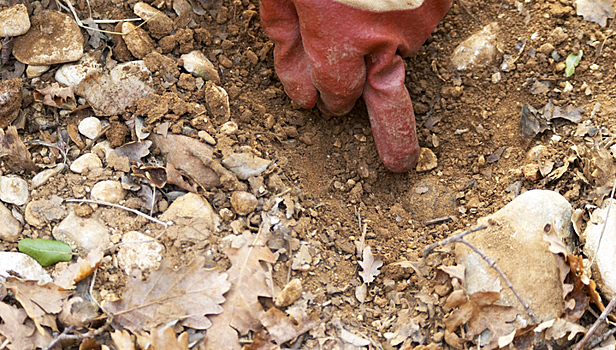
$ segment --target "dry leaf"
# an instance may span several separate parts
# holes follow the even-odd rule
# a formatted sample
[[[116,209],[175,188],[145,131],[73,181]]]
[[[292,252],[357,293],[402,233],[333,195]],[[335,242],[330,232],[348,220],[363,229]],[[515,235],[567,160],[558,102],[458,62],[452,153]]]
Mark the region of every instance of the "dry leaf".
[[[614,18],[615,14],[613,6],[613,2],[610,0],[576,0],[575,2],[577,14],[583,16],[584,20],[597,23],[603,27],[607,26],[607,18]]]
[[[8,277],[3,284],[6,288],[14,293],[15,297],[20,303],[28,315],[34,322],[41,335],[46,333],[42,326],[46,326],[57,332],[56,320],[54,315],[61,312],[63,303],[72,293],[71,292],[63,291],[56,285],[52,283],[47,283],[43,285],[38,284],[38,281],[25,280],[14,277]]]
[[[271,337],[269,333],[263,329],[259,330],[260,331],[255,332],[252,339],[252,343],[243,346],[241,350],[281,350],[280,346],[272,343]]]
[[[64,290],[70,290],[75,288],[75,284],[82,280],[94,272],[102,260],[104,253],[98,248],[93,248],[88,254],[85,259],[83,258],[78,258],[77,262],[72,263],[56,275],[54,279],[54,283]]]
[[[418,321],[412,318],[412,310],[408,309],[405,309],[400,311],[394,327],[394,331],[393,336],[390,341],[391,345],[396,346],[404,342],[409,339],[416,343],[422,344],[425,340],[425,336],[422,332],[421,328],[419,325]]]
[[[83,150],[86,146],[86,145],[82,138],[77,126],[74,124],[70,124],[68,125],[67,126],[67,131],[71,139],[79,148]]]
[[[193,150],[205,156],[212,157],[213,153],[213,148],[195,139],[186,136],[169,134],[165,137],[153,133],[150,138],[160,150],[164,156],[167,164],[171,163],[175,169],[183,172],[200,185],[206,189],[214,187],[220,186],[220,179],[216,172],[203,164],[204,163],[189,150]]]
[[[543,237],[544,240],[549,243],[549,250],[554,254],[561,254],[566,257],[568,253],[567,249],[562,240],[554,228],[555,224],[547,224],[544,229],[545,234]]]
[[[365,284],[368,284],[374,281],[375,276],[380,274],[379,268],[384,264],[379,258],[372,254],[370,246],[366,246],[363,251],[363,261],[358,261],[358,264],[364,269],[359,274]]]
[[[148,333],[144,332],[136,337],[142,349],[161,350],[189,350],[188,343],[188,333],[184,332],[177,337],[173,329],[172,325],[166,325],[158,329],[154,329]]]
[[[14,126],[9,126],[6,131],[6,133],[0,128],[0,157],[8,157],[5,159],[5,163],[12,171],[21,171],[25,170],[30,171],[37,171],[39,168],[33,161],[29,151],[21,140],[18,135],[17,130]]]
[[[0,302],[0,317],[3,321],[0,325],[0,333],[5,337],[8,343],[2,345],[11,350],[26,350],[38,348],[45,348],[53,338],[45,329],[43,334],[36,331],[36,327],[31,320],[27,319],[27,314],[24,310],[16,308],[4,303]]]
[[[462,265],[455,265],[453,266],[443,266],[439,267],[439,269],[446,273],[451,278],[456,278],[460,281],[459,282],[463,284],[465,279],[465,272],[466,266]]]
[[[167,184],[175,185],[186,191],[194,193],[198,193],[198,186],[192,182],[192,184],[184,180],[184,177],[171,163],[167,163],[166,170]],[[188,179],[192,181],[193,180],[187,177]]]
[[[159,268],[151,273],[148,281],[143,281],[140,270],[134,269],[127,283],[127,288],[122,299],[104,303],[103,307],[106,311],[114,316],[114,323],[132,331],[152,329],[168,322],[179,319],[184,326],[199,329],[208,329],[211,324],[206,315],[215,314],[224,311],[220,305],[226,299],[222,296],[229,288],[230,284],[227,280],[227,274],[211,269],[203,268],[204,258],[199,256],[188,265],[175,270],[169,260],[163,260]]]
[[[110,333],[111,338],[118,349],[119,350],[135,350],[135,346],[130,334],[125,330],[121,331],[117,330]]]
[[[143,157],[149,155],[149,148],[152,144],[152,141],[147,140],[143,142],[131,142],[123,145],[115,149],[115,152],[118,157],[126,157],[132,162],[140,162]]]
[[[466,339],[470,340],[488,328],[491,332],[491,336],[490,343],[486,345],[485,349],[493,349],[498,346],[497,342],[500,337],[508,335],[516,329],[512,323],[518,314],[513,307],[495,304],[500,298],[500,292],[477,292],[472,294],[466,303],[461,304],[459,308],[453,311],[449,317],[445,320],[445,325],[448,331],[452,332],[467,323]]]
[[[289,341],[293,341],[300,335],[308,331],[318,325],[320,321],[318,314],[314,313],[310,316],[304,315],[302,318],[298,319],[294,317],[287,317],[283,312],[276,308],[271,308],[265,313],[259,319],[263,325],[268,331],[272,339],[276,344],[281,345]]]
[[[277,260],[266,244],[267,238],[262,235],[253,234],[246,230],[243,235],[236,237],[231,246],[224,251],[233,264],[227,272],[232,286],[226,296],[226,301],[224,305],[224,310],[221,314],[211,317],[212,325],[205,338],[204,349],[220,350],[225,349],[240,349],[238,338],[238,332],[244,336],[250,330],[255,331],[262,327],[259,318],[265,313],[257,297],[274,297],[274,288],[271,271],[264,268],[261,262],[273,263]]]
[[[558,340],[564,338],[568,334],[567,340],[571,341],[578,333],[586,334],[586,329],[578,324],[559,318],[558,319],[547,321],[539,325],[535,331],[537,333],[545,330],[545,339],[552,340]],[[541,326],[547,324],[547,326]]]
[[[35,101],[40,102],[46,105],[54,107],[61,108],[64,102],[66,102],[68,98],[74,99],[74,87],[61,87],[56,81],[53,84],[42,89],[37,89],[33,91],[33,96]]]

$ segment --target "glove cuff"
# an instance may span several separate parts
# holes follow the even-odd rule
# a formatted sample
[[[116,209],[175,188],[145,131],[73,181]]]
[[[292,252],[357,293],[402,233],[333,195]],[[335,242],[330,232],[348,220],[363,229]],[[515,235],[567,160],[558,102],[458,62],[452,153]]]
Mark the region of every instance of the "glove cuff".
[[[364,10],[375,12],[399,11],[406,10],[411,10],[419,7],[423,4],[424,0],[332,0],[334,1],[352,7]]]

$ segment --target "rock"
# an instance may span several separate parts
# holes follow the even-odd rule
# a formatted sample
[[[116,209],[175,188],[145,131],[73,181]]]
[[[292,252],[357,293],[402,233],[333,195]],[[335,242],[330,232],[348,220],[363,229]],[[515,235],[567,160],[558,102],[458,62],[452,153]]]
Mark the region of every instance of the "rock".
[[[76,63],[62,65],[55,73],[55,80],[67,86],[77,86],[87,75],[102,72],[102,66],[99,62],[98,59],[100,55],[95,51],[91,51],[86,54]]]
[[[22,229],[21,224],[12,214],[11,210],[10,210],[2,203],[0,203],[0,223],[3,223],[0,226],[0,240],[7,242],[17,242]]]
[[[227,121],[230,117],[229,100],[228,95],[225,89],[215,84],[211,81],[207,81],[204,87],[204,91],[206,103],[210,112],[217,118],[221,121]]]
[[[294,256],[292,262],[292,269],[294,270],[307,271],[311,268],[310,264],[312,263],[312,259],[307,242],[302,242],[297,252]]]
[[[275,300],[275,306],[279,308],[288,306],[292,304],[301,297],[303,290],[302,285],[300,280],[296,278],[290,281],[283,289],[278,295]]]
[[[589,259],[594,261],[592,268],[592,277],[609,301],[616,297],[616,256],[615,252],[616,242],[616,200],[608,198],[604,201],[602,206],[594,210],[582,236],[585,241],[584,252]],[[610,202],[612,207],[608,218],[607,213]],[[599,244],[599,250],[596,249]]]
[[[240,180],[247,180],[251,176],[259,176],[264,172],[271,163],[271,161],[260,158],[251,153],[234,153],[221,161],[224,166],[236,175]]]
[[[83,218],[78,216],[71,210],[67,217],[55,227],[52,232],[54,238],[70,245],[72,249],[86,254],[92,249],[97,247],[103,250],[109,248],[111,244],[109,231],[107,227],[94,218]]]
[[[11,124],[18,116],[22,101],[22,91],[23,85],[21,79],[17,78],[8,80],[0,81],[0,127],[4,128]]]
[[[92,199],[97,200],[103,201],[111,203],[118,203],[123,200],[125,196],[125,192],[122,186],[121,182],[117,181],[110,180],[107,180],[96,183],[91,190],[91,195]]]
[[[36,188],[42,185],[48,181],[51,178],[61,172],[65,169],[65,164],[62,163],[57,165],[54,168],[46,169],[38,173],[32,178],[31,182],[32,188]]]
[[[571,220],[572,208],[565,198],[553,191],[541,190],[533,190],[524,193],[494,214],[477,221],[488,224],[488,228],[466,236],[467,240],[488,256],[495,261],[536,315],[539,323],[559,317],[564,310],[563,293],[558,265],[544,238],[544,227],[549,223],[565,243],[569,243],[572,238]],[[482,258],[462,244],[456,246],[456,257],[458,264],[466,266],[465,279],[465,287],[469,294],[479,291],[501,291],[501,304],[512,306],[517,309],[519,315],[527,321],[530,321],[519,301],[494,270],[490,268]]]
[[[543,43],[537,50],[537,52],[542,53],[546,55],[550,55],[553,50],[554,52],[555,47],[552,44],[548,43]]]
[[[151,52],[155,46],[154,42],[146,32],[141,28],[135,26],[129,22],[124,22],[122,26],[122,32],[127,34],[122,37],[128,49],[135,58],[141,59]]]
[[[41,283],[47,283],[52,282],[52,278],[42,267],[38,262],[31,257],[25,254],[16,252],[8,252],[2,251],[0,254],[0,281],[4,281],[6,277],[17,275],[22,278],[28,280],[37,280]]]
[[[102,128],[101,122],[98,118],[94,117],[86,117],[79,123],[78,128],[79,132],[83,135],[92,140],[99,136],[101,132]]]
[[[21,205],[25,204],[28,200],[29,195],[28,186],[27,182],[18,176],[12,175],[0,177],[0,200],[4,202],[13,204],[17,205]]]
[[[452,62],[454,68],[458,70],[469,70],[488,66],[495,62],[500,54],[497,46],[498,40],[498,34],[499,28],[497,22],[492,22],[486,26],[479,32],[472,35],[457,46],[453,53]]]
[[[201,131],[198,131],[198,137],[202,140],[211,145],[215,145],[216,143],[216,141],[210,134],[203,130],[199,130]]]
[[[26,6],[22,4],[17,4],[0,12],[0,37],[13,37],[23,35],[29,30],[31,25]]]
[[[26,74],[28,78],[33,78],[41,76],[44,73],[48,71],[51,67],[52,66],[46,65],[29,65],[26,70]]]
[[[133,10],[135,14],[144,20],[148,21],[147,23],[148,29],[148,33],[156,39],[160,39],[165,36],[169,35],[173,30],[173,20],[172,20],[162,12],[155,8],[143,2],[140,2],[135,5]]]
[[[237,123],[236,123],[232,121],[229,121],[221,125],[219,132],[224,135],[232,135],[236,133],[237,133],[238,129],[239,129]]]
[[[205,55],[201,50],[195,50],[187,54],[181,55],[181,60],[182,58],[184,68],[189,72],[196,76],[200,77],[207,81],[211,81],[218,86],[220,83],[220,78],[218,72],[216,68],[212,63]]]
[[[215,232],[220,224],[220,220],[210,204],[206,199],[199,195],[192,193],[188,193],[176,199],[160,217],[159,219],[165,221],[176,221],[180,218],[201,218],[206,220],[208,228],[213,232]]]
[[[49,199],[40,199],[29,202],[25,210],[25,220],[30,225],[37,228],[41,228],[55,221],[58,221],[62,219],[66,216],[66,210],[62,204],[63,200],[59,197],[54,195]]]
[[[436,156],[431,149],[427,148],[421,148],[421,151],[418,162],[416,166],[416,172],[424,172],[429,171],[436,168],[438,164],[438,161]]]
[[[132,269],[137,268],[143,271],[147,269],[154,270],[158,267],[162,259],[163,245],[154,240],[153,238],[136,231],[131,231],[123,235],[122,240],[123,245],[120,248],[117,254],[118,264],[125,272],[125,273],[130,276]]]
[[[75,160],[70,166],[70,170],[76,173],[82,174],[96,168],[102,168],[102,163],[100,159],[96,154],[92,153],[86,153]]]
[[[253,194],[243,191],[235,191],[232,195],[230,200],[233,208],[237,215],[247,215],[253,212],[256,208],[258,204],[257,198]]]
[[[83,54],[83,36],[79,27],[72,17],[66,14],[51,10],[44,10],[31,18],[31,27],[26,34],[15,38],[13,49],[13,54],[17,60],[23,63],[31,65],[49,65],[75,61],[81,58]]]
[[[133,61],[116,65],[108,74],[90,74],[77,86],[76,93],[84,97],[92,107],[97,116],[111,116],[121,114],[128,108],[135,104],[137,100],[148,95],[153,92],[151,73],[147,68],[143,61]]]

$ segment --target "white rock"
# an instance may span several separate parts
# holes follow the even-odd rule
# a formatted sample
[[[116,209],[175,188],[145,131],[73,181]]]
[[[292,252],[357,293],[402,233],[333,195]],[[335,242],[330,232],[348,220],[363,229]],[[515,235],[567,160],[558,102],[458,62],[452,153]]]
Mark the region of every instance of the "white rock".
[[[141,18],[147,21],[149,34],[158,39],[170,34],[173,30],[173,20],[172,20],[162,12],[155,8],[143,2],[140,2],[134,5],[134,13]]]
[[[70,170],[76,173],[82,174],[83,173],[91,170],[97,168],[102,168],[102,163],[100,159],[96,154],[92,153],[86,153],[75,160],[70,166]]]
[[[223,165],[237,176],[240,180],[247,180],[251,176],[257,176],[263,173],[271,163],[271,161],[260,158],[251,153],[235,153],[222,160]]]
[[[497,46],[498,40],[498,34],[499,28],[497,22],[492,22],[484,27],[481,31],[472,35],[457,46],[453,53],[452,62],[454,68],[458,70],[466,70],[488,66],[494,62],[500,54]]]
[[[28,199],[29,195],[28,186],[27,182],[21,178],[13,175],[0,177],[0,199],[4,202],[13,204],[18,205],[22,205],[26,203]]]
[[[232,135],[236,133],[237,133],[238,129],[239,129],[237,123],[236,123],[232,121],[229,121],[220,126],[220,130],[219,130],[221,134],[226,135]]]
[[[117,256],[119,266],[129,275],[134,268],[142,270],[148,269],[153,270],[158,267],[162,259],[163,245],[154,240],[153,238],[136,231],[132,231],[123,235],[122,242],[123,244],[118,251]]]
[[[0,281],[4,281],[6,277],[13,276],[16,274],[22,278],[28,280],[37,280],[41,283],[47,283],[52,282],[52,278],[42,267],[38,262],[31,257],[25,254],[16,252],[0,252]]]
[[[12,52],[15,58],[22,63],[34,65],[49,65],[77,61],[83,56],[83,36],[79,27],[72,17],[67,14],[52,10],[44,10],[31,18],[31,28],[25,34],[15,38]]]
[[[528,303],[540,322],[553,319],[561,315],[564,309],[559,271],[554,255],[548,250],[548,244],[544,239],[544,227],[549,223],[565,242],[570,241],[572,232],[570,219],[572,214],[571,206],[564,197],[553,191],[541,190],[532,190],[521,195],[493,215],[480,219],[478,223],[488,223],[488,228],[469,235],[465,238],[493,260],[497,262],[498,266],[511,281],[524,300]],[[466,266],[465,279],[465,287],[469,294],[479,291],[501,291],[501,303],[516,308],[520,316],[528,321],[528,317],[517,299],[493,269],[489,267],[483,259],[464,245],[458,244],[456,248],[456,257],[458,264]]]
[[[187,193],[174,201],[160,217],[160,220],[167,221],[175,221],[181,218],[201,218],[206,220],[209,229],[213,232],[215,232],[220,224],[220,219],[208,201],[201,196],[193,193]]]
[[[95,139],[100,133],[102,129],[101,121],[95,117],[85,117],[79,124],[78,129],[80,133],[90,139]]]
[[[26,69],[26,74],[28,78],[33,78],[37,77],[41,75],[49,70],[51,66],[47,65],[29,65]]]
[[[2,203],[0,203],[0,223],[2,223],[0,226],[0,240],[8,242],[17,242],[22,229],[21,224],[12,214],[11,210],[10,210]]]
[[[601,207],[596,209],[593,213],[582,236],[585,240],[584,251],[591,261],[594,257],[594,263],[592,267],[593,278],[602,291],[610,301],[616,297],[616,201],[612,199],[606,199]],[[606,214],[611,201],[611,209],[608,218]],[[600,238],[603,230],[603,236],[600,240]],[[599,248],[597,252],[597,245]]]
[[[0,37],[17,36],[25,34],[29,30],[31,25],[26,6],[22,4],[17,4],[0,12]]]
[[[125,192],[120,181],[106,180],[96,183],[91,190],[91,195],[92,199],[97,200],[113,203],[118,203],[123,200],[125,196]]]
[[[37,228],[41,228],[50,223],[63,219],[66,215],[66,211],[62,203],[62,199],[55,195],[48,199],[41,199],[30,201],[26,207],[25,212],[25,219],[28,224]]]
[[[95,54],[94,51],[86,54],[76,63],[62,65],[56,72],[55,76],[55,80],[67,86],[76,86],[89,74],[103,71],[102,70],[102,66],[98,61]]]
[[[220,78],[218,72],[216,68],[212,63],[205,55],[201,50],[195,50],[187,54],[181,55],[181,60],[182,58],[184,68],[189,72],[198,77],[200,77],[207,81],[208,80],[212,81],[216,84],[220,84]]]
[[[75,250],[83,252],[87,254],[90,250],[96,247],[101,249],[105,249],[111,246],[109,230],[106,226],[94,218],[84,218],[77,216],[72,210],[65,219],[53,229],[53,235],[56,239],[64,242],[68,244]]]
[[[198,133],[198,137],[202,140],[211,145],[215,145],[216,143],[216,141],[210,134],[203,130],[200,130]]]
[[[32,179],[31,184],[33,188],[37,188],[45,183],[52,177],[64,170],[66,166],[64,163],[62,163],[57,165],[53,168],[46,169],[36,174]]]

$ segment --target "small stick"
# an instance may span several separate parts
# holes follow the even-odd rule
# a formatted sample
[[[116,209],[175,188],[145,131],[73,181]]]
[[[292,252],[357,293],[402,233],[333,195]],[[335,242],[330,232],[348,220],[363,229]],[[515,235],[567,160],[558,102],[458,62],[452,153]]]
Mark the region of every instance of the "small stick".
[[[588,341],[591,336],[595,333],[598,328],[611,312],[616,305],[616,298],[612,299],[608,305],[602,313],[582,339],[572,350],[581,350]]]
[[[609,329],[606,333],[592,341],[589,346],[592,349],[596,347],[600,344],[606,339],[616,333],[616,328]]]
[[[446,222],[452,221],[452,217],[450,216],[446,216],[444,217],[437,218],[430,220],[426,221],[425,224],[426,226],[438,224]]]
[[[69,198],[64,200],[67,202],[78,203],[89,203],[103,205],[125,210],[131,212],[135,214],[143,217],[153,222],[160,224],[166,228],[169,226],[173,225],[173,221],[164,222],[137,210],[120,205],[103,201],[96,200],[80,199],[73,199]]]
[[[50,350],[62,340],[77,340],[90,338],[94,338],[100,335],[107,330],[110,326],[113,319],[112,318],[108,318],[105,324],[101,327],[92,332],[88,331],[87,333],[67,334],[74,330],[74,326],[69,326],[61,333],[52,340],[48,345],[43,348],[43,350]]]
[[[451,236],[443,240],[432,244],[428,246],[424,249],[424,258],[431,254],[433,250],[441,246],[447,245],[453,242],[458,241],[468,234],[476,232],[487,228],[487,224],[483,224],[478,226],[472,227],[467,230],[453,236]]]

